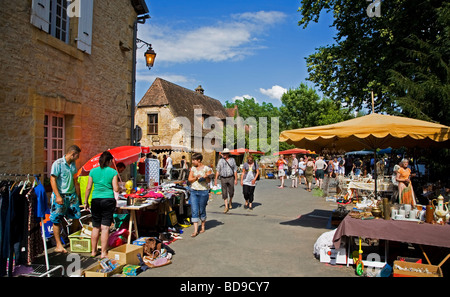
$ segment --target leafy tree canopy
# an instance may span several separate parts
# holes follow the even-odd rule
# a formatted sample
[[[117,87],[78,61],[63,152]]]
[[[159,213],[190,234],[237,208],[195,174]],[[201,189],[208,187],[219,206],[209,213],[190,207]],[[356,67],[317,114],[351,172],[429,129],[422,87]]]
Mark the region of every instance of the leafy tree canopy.
[[[331,12],[334,17],[333,25],[337,30],[334,44],[320,47],[306,59],[309,75],[308,80],[312,81],[326,96],[336,102],[340,102],[349,108],[359,110],[371,106],[371,91],[375,92],[375,111],[382,111],[392,114],[403,114],[410,117],[436,121],[446,125],[450,125],[450,22],[450,5],[448,1],[436,0],[377,0],[380,17],[369,16],[367,9],[371,2],[356,0],[302,0],[299,10],[302,16],[299,25],[306,29],[310,22],[318,22],[321,11]]]

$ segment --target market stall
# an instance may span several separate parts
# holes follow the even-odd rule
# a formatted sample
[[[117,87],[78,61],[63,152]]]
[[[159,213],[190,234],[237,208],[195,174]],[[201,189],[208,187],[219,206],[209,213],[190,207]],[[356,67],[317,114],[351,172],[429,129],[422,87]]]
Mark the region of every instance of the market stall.
[[[375,197],[375,180],[371,177],[365,177],[367,178],[360,177],[348,178],[350,177],[339,176],[338,179],[337,189],[337,193],[341,193],[347,195],[347,199],[349,200],[356,197],[367,196],[371,197]],[[390,195],[394,192],[394,187],[395,187],[390,178],[385,178],[381,179],[379,178],[377,182],[377,192],[383,193],[383,196]]]
[[[446,148],[450,147],[450,127],[435,123],[410,118],[373,113],[368,115],[333,124],[306,128],[282,131],[280,135],[280,141],[318,151],[326,150],[342,150],[349,151],[367,149],[372,150],[376,164],[377,157],[376,150],[379,149],[404,147],[409,148],[429,147],[442,148]],[[375,197],[377,197],[377,173],[375,169],[374,173],[375,189]]]

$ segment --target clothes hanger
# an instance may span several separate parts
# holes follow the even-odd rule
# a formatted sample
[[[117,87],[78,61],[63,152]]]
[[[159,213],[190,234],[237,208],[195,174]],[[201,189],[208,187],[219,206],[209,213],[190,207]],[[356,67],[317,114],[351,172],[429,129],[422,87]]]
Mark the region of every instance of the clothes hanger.
[[[21,190],[20,192],[21,196],[23,192],[28,184],[30,184],[29,174],[27,174],[27,180],[23,182],[23,185]]]

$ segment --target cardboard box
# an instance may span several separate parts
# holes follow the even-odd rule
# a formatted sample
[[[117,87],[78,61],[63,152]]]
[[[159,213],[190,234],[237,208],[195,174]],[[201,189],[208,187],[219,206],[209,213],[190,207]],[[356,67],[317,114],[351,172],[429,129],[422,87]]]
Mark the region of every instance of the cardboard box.
[[[440,266],[431,265],[425,264],[415,263],[400,261],[394,261],[393,272],[393,277],[443,277],[442,271]],[[426,269],[431,273],[422,272],[418,272],[419,268],[423,271]]]
[[[108,251],[108,258],[116,260],[121,264],[124,264],[139,265],[139,260],[137,256],[137,254],[141,254],[142,257],[143,255],[143,246],[141,246],[130,244],[124,244],[120,246],[115,248]]]
[[[102,268],[100,264],[95,264],[87,270],[84,271],[85,278],[86,277],[109,277],[112,275],[116,274],[121,273],[123,268],[126,265],[120,265],[113,270],[113,271],[106,273],[101,272],[97,272],[97,270],[101,270]]]

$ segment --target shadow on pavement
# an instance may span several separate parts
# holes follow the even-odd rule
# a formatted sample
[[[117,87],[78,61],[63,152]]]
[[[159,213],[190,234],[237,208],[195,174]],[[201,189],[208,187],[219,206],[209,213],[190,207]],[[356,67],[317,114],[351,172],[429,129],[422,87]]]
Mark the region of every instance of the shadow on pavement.
[[[292,220],[279,223],[282,225],[299,226],[304,227],[319,228],[323,229],[324,228],[330,228],[330,224],[331,216],[333,211],[317,209],[309,213],[300,215],[297,219]]]
[[[211,229],[213,228],[224,224],[223,222],[216,220],[206,220],[205,226],[207,229]]]

